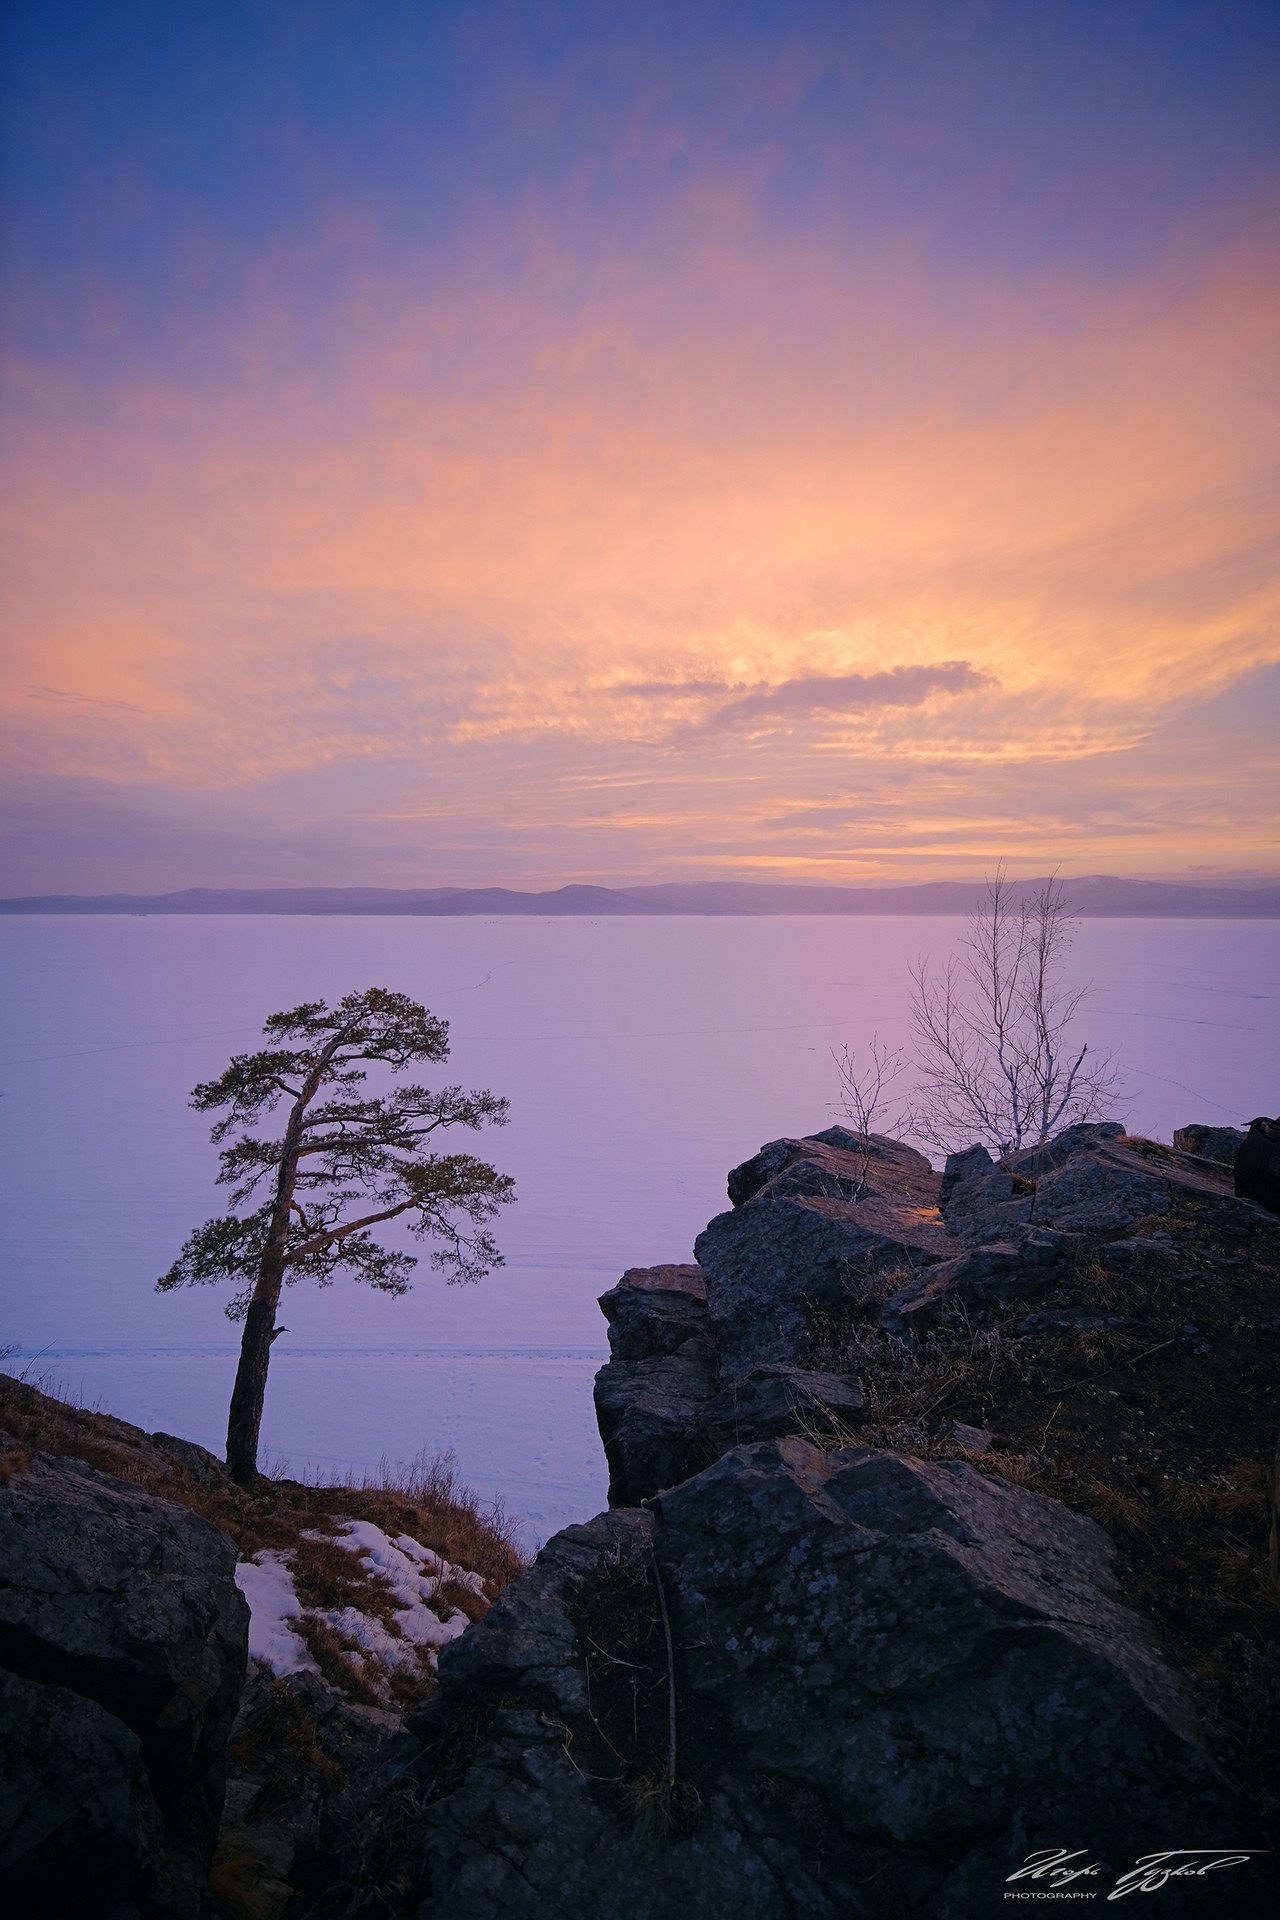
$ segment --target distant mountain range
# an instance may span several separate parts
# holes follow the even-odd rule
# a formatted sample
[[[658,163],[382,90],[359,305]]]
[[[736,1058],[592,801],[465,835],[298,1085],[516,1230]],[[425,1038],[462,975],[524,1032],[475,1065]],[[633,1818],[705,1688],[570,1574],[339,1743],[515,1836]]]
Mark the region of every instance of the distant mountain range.
[[[576,884],[541,892],[522,892],[499,887],[410,889],[302,887],[249,889],[188,889],[163,894],[53,895],[0,899],[0,913],[153,915],[206,914],[412,916],[445,917],[485,915],[567,916],[742,915],[954,915],[970,913],[984,899],[985,883],[943,881],[896,887],[840,887],[728,881],[675,883],[621,889]],[[1063,882],[1073,911],[1081,917],[1258,918],[1280,918],[1280,885],[1196,886],[1091,876]],[[1011,882],[1015,898],[1034,891],[1044,881]]]

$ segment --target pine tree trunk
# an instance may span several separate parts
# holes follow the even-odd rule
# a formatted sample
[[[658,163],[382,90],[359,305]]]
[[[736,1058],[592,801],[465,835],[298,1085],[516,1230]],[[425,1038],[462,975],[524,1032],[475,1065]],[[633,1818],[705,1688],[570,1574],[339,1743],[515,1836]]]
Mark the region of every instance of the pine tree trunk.
[[[256,1479],[259,1436],[276,1315],[286,1271],[289,1228],[305,1126],[305,1112],[322,1084],[344,1035],[341,1031],[333,1035],[310,1070],[291,1111],[281,1148],[274,1206],[253,1295],[247,1310],[239,1363],[230,1406],[227,1442],[227,1465],[232,1478],[243,1485]]]
[[[243,1485],[256,1478],[259,1437],[278,1298],[278,1286],[274,1298],[254,1298],[247,1310],[235,1383],[230,1405],[226,1457],[228,1469],[233,1479]]]
[[[255,1288],[246,1313],[239,1363],[230,1406],[227,1440],[227,1466],[233,1479],[244,1485],[256,1478],[259,1436],[276,1314],[284,1281],[290,1210],[297,1172],[298,1150],[304,1101],[300,1100],[293,1110],[282,1151],[275,1206]]]

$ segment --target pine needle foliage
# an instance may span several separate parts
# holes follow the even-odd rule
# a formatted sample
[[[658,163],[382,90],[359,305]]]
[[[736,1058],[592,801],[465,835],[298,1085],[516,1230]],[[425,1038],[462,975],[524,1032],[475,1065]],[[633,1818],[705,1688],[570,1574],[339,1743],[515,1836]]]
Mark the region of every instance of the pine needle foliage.
[[[280,1288],[308,1277],[324,1287],[340,1272],[392,1296],[406,1293],[416,1256],[381,1244],[373,1230],[401,1218],[414,1235],[439,1241],[431,1259],[453,1282],[474,1281],[503,1260],[488,1225],[514,1194],[513,1180],[468,1153],[433,1151],[431,1137],[450,1128],[505,1124],[509,1102],[489,1092],[406,1084],[377,1095],[365,1091],[371,1064],[399,1075],[420,1062],[443,1063],[449,1053],[448,1024],[405,995],[380,987],[349,994],[333,1007],[316,1000],[270,1016],[264,1024],[265,1050],[235,1056],[220,1077],[195,1087],[190,1102],[198,1111],[218,1113],[211,1139],[222,1148],[218,1181],[229,1188],[232,1211],[195,1229],[157,1289],[228,1282],[235,1288],[226,1312],[246,1324],[228,1439],[228,1461],[239,1478],[256,1472],[257,1433]],[[282,1134],[263,1138],[259,1123],[284,1105],[287,1116]]]

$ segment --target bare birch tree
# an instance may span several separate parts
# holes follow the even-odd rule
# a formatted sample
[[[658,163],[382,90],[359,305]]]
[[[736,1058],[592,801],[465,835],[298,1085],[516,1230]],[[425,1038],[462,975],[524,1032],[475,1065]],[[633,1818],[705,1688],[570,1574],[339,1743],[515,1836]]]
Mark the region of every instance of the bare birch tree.
[[[867,1046],[865,1062],[859,1064],[855,1050],[847,1043],[833,1051],[839,1082],[839,1098],[833,1110],[852,1122],[852,1131],[859,1137],[861,1169],[855,1200],[860,1199],[867,1186],[872,1155],[872,1135],[875,1127],[889,1125],[889,1112],[896,1103],[890,1091],[905,1069],[905,1048],[887,1048],[876,1033]]]
[[[468,1154],[426,1152],[426,1141],[442,1129],[505,1123],[508,1102],[486,1091],[399,1086],[388,1096],[365,1096],[366,1064],[378,1063],[397,1075],[419,1061],[442,1062],[448,1055],[448,1025],[403,994],[375,988],[348,995],[331,1010],[322,1000],[269,1016],[264,1026],[268,1049],[234,1058],[219,1079],[195,1087],[190,1104],[205,1112],[227,1109],[211,1130],[215,1144],[241,1134],[222,1150],[219,1182],[230,1187],[233,1207],[251,1202],[264,1186],[270,1197],[251,1211],[212,1218],[192,1234],[158,1290],[230,1280],[238,1288],[226,1311],[245,1325],[228,1423],[227,1464],[235,1480],[250,1481],[256,1473],[261,1415],[282,1287],[305,1277],[326,1286],[340,1270],[392,1296],[407,1292],[414,1256],[380,1244],[370,1230],[402,1216],[413,1233],[442,1241],[432,1260],[455,1280],[474,1280],[502,1260],[486,1224],[513,1195],[514,1181]],[[264,1140],[247,1131],[284,1101],[288,1107],[283,1136]]]
[[[911,1002],[917,1082],[912,1101],[911,1132],[931,1145],[947,1151],[978,1141],[1000,1154],[1044,1142],[1063,1127],[1098,1116],[1117,1087],[1113,1056],[1096,1052],[1071,1032],[1088,987],[1068,984],[1065,973],[1073,926],[1065,891],[1056,877],[1017,902],[1002,868],[988,881],[985,903],[970,919],[959,953],[937,974],[925,959],[914,969]]]

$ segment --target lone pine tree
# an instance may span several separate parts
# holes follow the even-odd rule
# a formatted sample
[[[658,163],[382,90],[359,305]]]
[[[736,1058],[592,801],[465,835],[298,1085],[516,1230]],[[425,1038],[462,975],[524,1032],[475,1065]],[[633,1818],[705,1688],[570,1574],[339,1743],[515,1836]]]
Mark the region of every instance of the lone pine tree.
[[[245,1323],[228,1424],[227,1465],[235,1480],[254,1478],[269,1361],[282,1287],[307,1276],[324,1286],[341,1270],[392,1296],[406,1293],[415,1256],[381,1245],[368,1230],[403,1215],[413,1233],[443,1240],[431,1259],[455,1281],[473,1280],[503,1261],[486,1224],[513,1195],[514,1181],[469,1154],[425,1152],[422,1143],[442,1129],[506,1123],[508,1101],[489,1092],[401,1085],[385,1097],[365,1095],[366,1064],[379,1062],[396,1075],[418,1062],[442,1063],[448,1056],[448,1025],[402,993],[375,988],[346,996],[332,1010],[321,1000],[271,1015],[263,1025],[268,1049],[235,1057],[220,1078],[195,1087],[190,1102],[199,1111],[227,1110],[212,1128],[212,1141],[223,1146],[218,1182],[231,1188],[232,1207],[243,1208],[265,1189],[274,1190],[256,1209],[211,1219],[193,1233],[157,1289],[230,1281],[239,1287],[226,1312]],[[248,1130],[286,1101],[289,1106],[282,1137],[262,1140]]]

